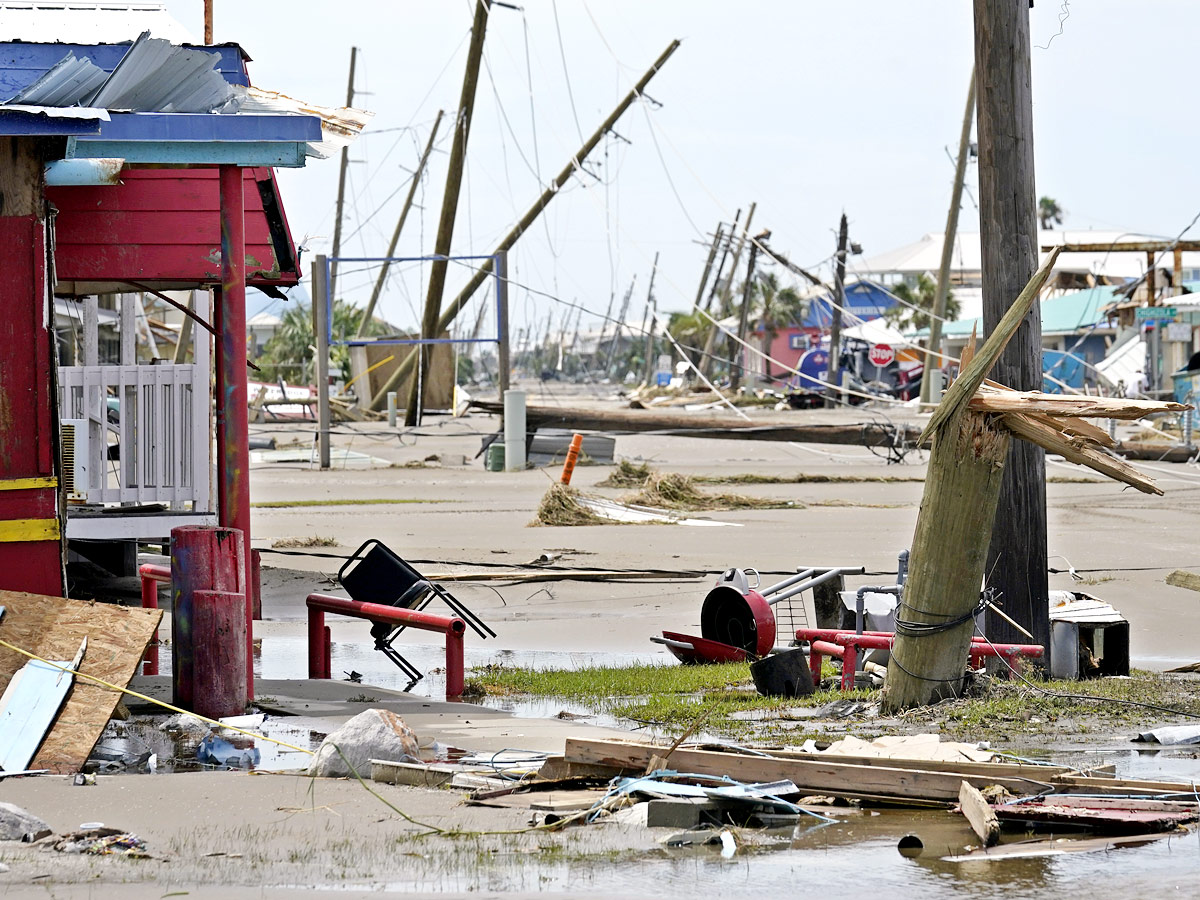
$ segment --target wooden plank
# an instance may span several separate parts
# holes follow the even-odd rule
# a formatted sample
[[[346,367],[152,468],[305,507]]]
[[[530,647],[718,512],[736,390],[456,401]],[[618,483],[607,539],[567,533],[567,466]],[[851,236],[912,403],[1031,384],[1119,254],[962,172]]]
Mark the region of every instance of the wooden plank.
[[[1032,858],[1062,855],[1077,852],[1107,851],[1118,846],[1138,846],[1171,836],[1169,832],[1115,837],[1080,839],[1066,839],[1058,838],[1014,843],[988,849],[982,849],[963,854],[941,857],[944,862],[969,862],[1021,858]]]
[[[1195,591],[1200,591],[1200,575],[1195,574],[1184,570],[1174,570],[1166,578],[1166,584]]]
[[[960,784],[959,805],[961,811],[985,847],[990,847],[998,842],[1000,834],[1000,825],[996,813],[979,790],[966,781]]]
[[[860,766],[873,766],[889,768],[902,768],[925,769],[946,767],[954,771],[983,776],[992,775],[1003,777],[1036,777],[1040,780],[1048,780],[1057,775],[1076,774],[1079,770],[1064,766],[1046,766],[1023,763],[957,761],[912,759],[889,757],[876,757],[780,750],[767,750],[770,756],[785,759],[814,760],[818,759]]]
[[[751,782],[792,781],[802,792],[828,794],[849,798],[881,799],[899,803],[909,800],[946,803],[957,801],[962,780],[978,787],[997,784],[1017,794],[1047,789],[1049,782],[1023,777],[985,777],[956,772],[951,769],[932,771],[927,770],[848,765],[819,758],[812,760],[785,759],[679,748],[672,755],[672,763],[678,770],[700,774],[727,775],[739,781]],[[601,740],[567,738],[565,756],[568,761],[617,766],[643,772],[651,756],[665,748]]]
[[[1151,795],[1172,794],[1181,794],[1195,797],[1195,787],[1190,783],[1117,778],[1113,779],[1071,775],[1061,775],[1049,779],[1059,788],[1074,788],[1080,793],[1090,793],[1115,795],[1132,794],[1147,794]]]
[[[1015,434],[1040,446],[1049,452],[1058,453],[1069,461],[1085,466],[1114,479],[1130,485],[1145,493],[1162,495],[1162,491],[1153,480],[1122,460],[1113,457],[1079,439],[1066,436],[1051,419],[1035,414],[1005,413],[1001,415],[1002,424]]]
[[[1080,827],[1112,834],[1137,834],[1175,830],[1197,818],[1196,812],[1176,809],[1172,811],[1108,807],[1065,806],[1037,801],[1003,804],[995,808],[994,815],[1003,821],[1032,822]]]
[[[0,639],[47,659],[65,659],[75,653],[82,638],[89,638],[88,650],[78,672],[124,687],[133,677],[147,645],[157,629],[162,611],[77,601],[52,596],[0,590],[0,604],[8,609],[0,625]],[[121,694],[79,677],[31,767],[61,771],[75,771],[84,763],[116,707]],[[0,690],[7,686],[14,673],[24,665],[28,658],[5,647],[0,647]]]
[[[987,412],[1038,412],[1059,417],[1112,418],[1126,420],[1138,419],[1153,413],[1184,411],[1188,405],[1169,401],[1140,400],[1079,395],[1062,395],[1031,391],[995,390],[985,385],[968,401],[971,408]]]

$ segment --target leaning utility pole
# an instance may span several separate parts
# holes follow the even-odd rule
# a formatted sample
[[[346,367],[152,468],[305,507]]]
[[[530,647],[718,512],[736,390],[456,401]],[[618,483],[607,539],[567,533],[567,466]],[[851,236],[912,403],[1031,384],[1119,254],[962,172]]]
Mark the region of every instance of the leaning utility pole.
[[[610,375],[620,334],[628,313],[628,309],[636,282],[636,272],[629,287],[625,293],[619,313],[614,325],[614,332],[609,344],[609,349],[603,374]]]
[[[644,383],[652,386],[652,379],[655,369],[655,360],[653,350],[657,305],[653,292],[653,288],[659,257],[658,250],[656,252],[647,292],[648,328],[646,332],[645,371]]]
[[[581,168],[583,162],[625,111],[642,93],[647,85],[678,47],[681,42],[674,40],[624,98],[616,108],[558,174],[534,204],[494,250],[493,254],[510,250],[575,172]],[[437,331],[447,329],[474,293],[492,273],[492,260],[487,260],[479,268],[464,288],[442,313],[437,323]],[[397,368],[372,399],[371,406],[376,407],[384,401],[387,392],[410,372],[414,363],[411,353]]]
[[[333,239],[331,257],[333,261],[330,268],[329,283],[329,295],[332,302],[336,302],[337,259],[340,255],[346,179],[349,161],[348,157],[349,149],[348,145],[342,148],[341,153]],[[350,108],[353,104],[357,48],[351,46],[351,51],[346,106]]]
[[[735,278],[743,247],[747,239],[756,208],[756,202],[752,202],[749,208],[746,220],[736,249],[734,253],[731,266],[729,282],[721,288],[722,305],[715,318],[720,319],[729,313],[732,294],[732,283]],[[700,365],[700,373],[706,377],[710,375],[713,354],[719,329],[715,323],[710,325],[706,338],[704,350]],[[737,226],[736,216],[734,225],[730,233],[730,241]]]
[[[939,381],[942,367],[941,348],[942,323],[946,313],[951,265],[969,150],[974,114],[976,86],[974,68],[972,69],[967,101],[961,129],[954,183],[944,236],[935,296],[925,357],[921,390],[921,403],[929,403],[933,398],[934,382]]]
[[[746,356],[746,338],[749,321],[749,312],[755,274],[755,267],[760,241],[755,239],[751,242],[747,273],[743,288],[743,296],[739,316],[738,341],[731,355],[733,360],[740,360],[740,362],[731,362],[731,368],[730,389],[735,392],[739,389],[745,368]]]
[[[845,305],[844,283],[846,258],[848,243],[848,220],[844,211],[841,217],[835,267],[834,306],[831,310],[830,346],[826,374],[826,389],[825,408],[831,408],[835,406],[839,398],[841,383],[840,348],[842,318]]]
[[[362,337],[370,321],[387,276],[391,258],[395,252],[402,230],[411,207],[426,164],[431,153],[444,112],[439,109],[426,145],[413,175],[409,190],[403,205],[385,255],[385,260],[382,265],[370,298],[358,325],[357,336]]]
[[[438,316],[442,301],[464,166],[472,113],[482,55],[490,0],[476,0],[476,4],[465,73],[456,116],[447,178],[442,204],[421,328],[421,339],[428,340],[435,338],[445,328],[439,327]],[[425,389],[432,353],[432,345],[417,344],[408,358],[420,361],[418,374],[412,380],[405,412],[405,426],[416,426],[424,406]]]
[[[718,228],[715,234],[702,272],[702,276],[694,303],[694,306],[698,308],[703,298],[705,288],[709,278],[716,255],[718,246],[721,244],[723,237],[723,224],[719,223]]]
[[[978,98],[979,188],[983,289],[983,323],[989,335],[1037,267],[1039,237],[1034,172],[1029,16],[1028,0],[974,0],[975,61]],[[988,585],[999,592],[1005,613],[1029,631],[1046,650],[1040,663],[1049,669],[1051,651],[1048,615],[1047,540],[1044,450],[1025,441],[1014,442],[1009,450],[987,562]],[[1019,391],[1039,391],[1043,387],[1040,306],[1033,304],[989,377]],[[989,612],[987,619],[988,638],[998,642],[1020,642],[1029,640],[1001,617]]]

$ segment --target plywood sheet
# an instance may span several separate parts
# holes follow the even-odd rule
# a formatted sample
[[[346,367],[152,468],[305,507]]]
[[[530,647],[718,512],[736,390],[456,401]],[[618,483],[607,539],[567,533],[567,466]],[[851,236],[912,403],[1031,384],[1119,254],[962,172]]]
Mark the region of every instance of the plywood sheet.
[[[31,593],[0,591],[0,604],[8,610],[0,623],[0,639],[47,659],[71,659],[85,636],[89,643],[79,671],[123,687],[131,680],[162,616],[163,611],[79,601]],[[78,677],[55,724],[35,757],[32,768],[45,768],[60,772],[75,771],[85,762],[119,701],[120,693]],[[0,692],[28,658],[0,646]]]

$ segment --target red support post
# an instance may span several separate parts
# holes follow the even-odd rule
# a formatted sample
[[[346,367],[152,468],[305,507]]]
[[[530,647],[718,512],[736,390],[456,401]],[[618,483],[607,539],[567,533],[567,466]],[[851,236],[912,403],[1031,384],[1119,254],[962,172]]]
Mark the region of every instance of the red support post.
[[[193,681],[194,695],[192,709],[199,715],[214,719],[243,714],[247,708],[246,682],[243,673],[246,667],[245,616],[245,597],[242,593],[196,590],[193,595],[193,650],[194,670]]]
[[[332,678],[331,657],[331,648],[332,644],[331,631],[331,627],[326,625],[323,630],[323,651],[322,655],[323,667],[323,678],[328,679]]]
[[[250,556],[251,567],[248,587],[252,594],[252,618],[257,621],[262,619],[261,582],[261,552],[257,549],[250,549]]]
[[[316,593],[307,596],[309,644],[309,678],[331,678],[331,665],[328,648],[328,627],[324,625],[324,613],[330,612],[348,616],[446,634],[447,699],[461,697],[464,685],[464,647],[465,621],[459,617],[438,615],[405,608],[357,601]]]
[[[170,568],[147,564],[139,567],[142,607],[149,609],[158,609],[158,583],[163,580],[170,584]],[[143,675],[159,675],[160,649],[159,631],[157,627],[144,657]]]
[[[241,168],[223,164],[219,169],[221,244],[221,329],[217,349],[218,386],[221,391],[217,399],[218,429],[223,440],[218,449],[219,471],[219,519],[222,526],[240,530],[243,536],[243,571],[249,573],[252,568],[249,481],[247,355],[245,291],[245,188]],[[253,600],[250,590],[245,590],[247,698],[253,700]]]
[[[308,678],[313,679],[329,678],[324,666],[326,638],[325,615],[322,609],[309,605],[308,610]]]

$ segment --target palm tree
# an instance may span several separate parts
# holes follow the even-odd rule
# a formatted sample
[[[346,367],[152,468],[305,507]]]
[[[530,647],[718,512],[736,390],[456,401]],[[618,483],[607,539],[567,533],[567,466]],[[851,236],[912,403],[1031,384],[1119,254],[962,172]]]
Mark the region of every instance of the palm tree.
[[[1044,196],[1039,199],[1038,206],[1038,216],[1041,229],[1048,230],[1054,224],[1062,224],[1065,210],[1061,208],[1056,200],[1048,196]]]
[[[771,345],[778,335],[779,328],[800,322],[807,312],[807,304],[794,286],[782,286],[775,272],[761,272],[752,286],[751,295],[756,315],[762,328],[762,351],[764,359],[764,372],[767,379],[772,379],[769,356]]]
[[[884,318],[902,330],[930,328],[937,286],[933,278],[924,273],[918,276],[915,287],[906,283],[901,283],[892,288],[891,292],[902,301],[884,311]],[[961,310],[961,305],[952,292],[948,290],[946,299],[945,320],[955,321]]]
[[[310,384],[313,378],[313,346],[315,342],[310,304],[292,303],[282,317],[281,323],[264,348],[263,355],[258,362],[263,380],[276,381],[282,380],[295,384]],[[362,309],[345,300],[335,300],[332,312],[332,332],[334,340],[341,340],[354,335],[362,314]],[[331,346],[330,356],[331,368],[340,372],[346,381],[350,378],[349,350],[345,344]],[[372,319],[368,324],[363,337],[375,337],[388,333],[390,329],[382,320]]]

